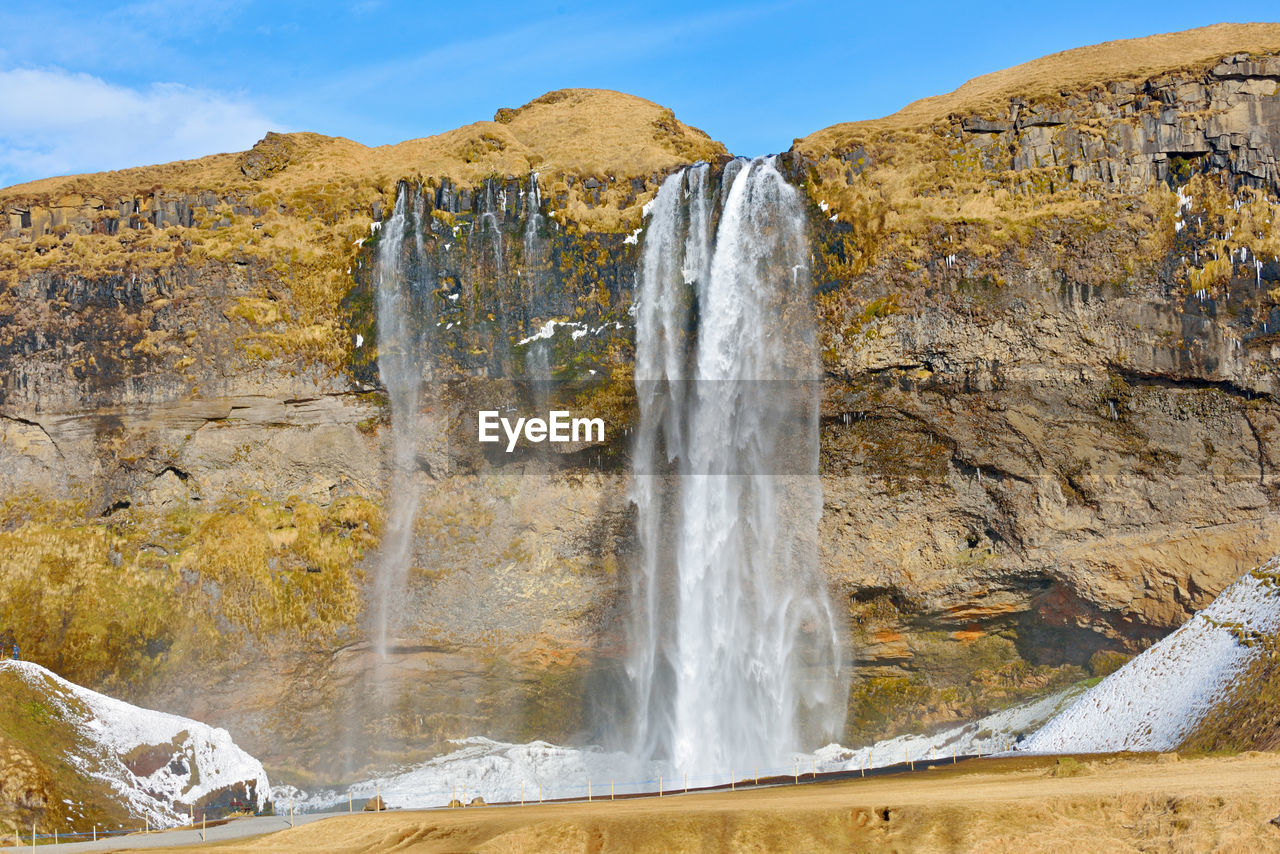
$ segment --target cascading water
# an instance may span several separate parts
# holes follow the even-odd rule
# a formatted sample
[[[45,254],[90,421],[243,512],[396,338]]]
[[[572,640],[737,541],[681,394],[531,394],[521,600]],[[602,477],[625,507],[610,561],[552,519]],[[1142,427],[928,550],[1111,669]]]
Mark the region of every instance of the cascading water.
[[[620,791],[649,791],[663,772],[705,785],[751,769],[788,769],[796,752],[824,745],[840,732],[845,698],[838,619],[817,570],[817,526],[822,503],[817,476],[817,360],[803,215],[798,194],[767,159],[730,162],[718,183],[710,166],[700,163],[666,179],[653,204],[643,248],[636,304],[636,388],[640,406],[632,485],[642,557],[633,577],[628,676],[632,727],[623,737],[625,753],[565,748],[545,762],[585,763],[586,774],[617,776]],[[424,200],[417,189],[404,184],[382,231],[377,252],[378,369],[391,403],[392,495],[374,589],[372,632],[374,649],[386,657],[403,615],[418,496],[417,465],[430,421],[421,416],[430,368],[426,336],[433,327],[434,266],[423,249]],[[505,276],[499,214],[505,203],[491,182],[476,207],[475,245],[493,276]],[[547,256],[534,183],[524,199],[524,261]],[[526,379],[545,385],[552,375],[552,341],[539,338],[524,353]],[[533,768],[504,776],[494,792],[542,782]],[[492,751],[525,749],[499,745],[448,767],[489,767]]]
[[[734,162],[725,170],[718,226],[712,240],[709,167],[697,166],[669,178],[659,191],[645,243],[637,306],[636,384],[641,414],[634,459],[634,487],[642,561],[634,580],[631,649],[628,667],[635,720],[631,749],[639,758],[668,761],[677,770],[700,773],[780,766],[802,748],[838,736],[844,717],[845,684],[841,659],[841,624],[818,574],[816,546],[821,497],[817,473],[818,362],[808,276],[803,214],[798,196],[769,159]]]
[[[413,475],[418,447],[417,422],[421,403],[424,344],[420,330],[426,327],[415,308],[415,260],[422,258],[420,230],[410,220],[410,205],[417,214],[421,202],[417,190],[402,184],[392,216],[382,224],[377,250],[376,291],[379,377],[388,394],[391,409],[392,473],[391,494],[397,497],[390,504],[385,536],[379,553],[375,579],[371,637],[375,652],[385,659],[396,615],[392,613],[406,582],[419,496],[417,481]],[[405,238],[412,230],[416,254],[411,254]]]
[[[541,212],[541,198],[537,172],[531,172],[529,176],[529,185],[525,194],[525,226],[523,236],[524,259],[526,267],[535,266],[541,262],[541,256],[544,250],[544,241],[540,235],[543,219]]]

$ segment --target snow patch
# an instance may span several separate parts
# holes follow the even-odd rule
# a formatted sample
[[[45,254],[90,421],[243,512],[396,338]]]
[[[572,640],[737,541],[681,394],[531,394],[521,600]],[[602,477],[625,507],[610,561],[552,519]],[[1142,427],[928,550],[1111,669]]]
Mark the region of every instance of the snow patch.
[[[478,795],[489,803],[545,800],[662,791],[669,792],[728,783],[732,780],[800,773],[845,771],[879,767],[934,758],[1005,752],[1023,734],[1035,729],[1075,699],[1086,687],[1074,686],[1050,696],[1003,710],[980,720],[930,735],[907,735],[853,750],[833,743],[810,754],[797,754],[788,766],[776,768],[703,769],[700,774],[672,768],[665,763],[639,760],[625,753],[608,752],[596,747],[574,748],[539,742],[513,745],[478,736],[453,742],[459,749],[419,765],[341,789],[306,791],[287,785],[272,790],[277,805],[292,804],[296,811],[313,812],[346,805],[349,796],[360,801],[380,794],[389,807],[420,808],[443,806],[455,798],[466,803]]]
[[[1114,672],[1024,742],[1019,749],[1037,753],[1083,753],[1125,751],[1167,751],[1176,748],[1211,709],[1224,699],[1235,679],[1258,652],[1241,645],[1230,627],[1247,632],[1273,633],[1280,629],[1280,592],[1274,580],[1248,575],[1240,579],[1186,624]],[[1280,560],[1272,560],[1263,571],[1268,573],[1280,572]]]
[[[557,328],[567,328],[571,330],[571,339],[575,341],[588,335],[597,336],[612,326],[616,330],[623,330],[622,324],[617,322],[604,324],[593,329],[584,323],[573,321],[548,320],[540,329],[531,335],[517,342],[515,346],[524,346],[539,340],[550,339],[556,334]]]
[[[227,731],[185,717],[141,708],[69,682],[32,661],[0,661],[0,670],[12,670],[19,678],[41,691],[71,725],[91,744],[91,755],[69,755],[67,759],[80,773],[108,784],[127,805],[131,813],[159,827],[173,827],[187,823],[186,806],[236,784],[245,784],[258,810],[264,807],[271,788],[262,764],[236,745]],[[121,759],[139,747],[172,745],[174,759],[146,777],[136,776]]]

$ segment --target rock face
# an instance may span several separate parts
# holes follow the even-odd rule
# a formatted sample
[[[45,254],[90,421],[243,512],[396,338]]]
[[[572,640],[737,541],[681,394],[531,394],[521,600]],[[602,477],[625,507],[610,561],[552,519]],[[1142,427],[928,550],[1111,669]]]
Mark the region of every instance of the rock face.
[[[1263,57],[1255,61],[1247,53],[1228,57],[1204,73],[1176,73],[1161,75],[1142,84],[1124,81],[1066,94],[1051,103],[1029,103],[1025,98],[1011,97],[1006,117],[968,116],[959,122],[966,147],[974,151],[984,167],[1028,174],[1026,187],[1038,169],[1063,169],[1071,182],[1093,182],[1112,190],[1141,190],[1157,182],[1185,180],[1191,172],[1207,168],[1222,170],[1244,185],[1280,190],[1280,174],[1276,167],[1277,130],[1280,126],[1280,103],[1275,96],[1280,85],[1280,57]]]
[[[1094,668],[1108,651],[1136,651],[1183,622],[1228,584],[1275,553],[1276,477],[1274,358],[1276,259],[1274,141],[1280,138],[1274,58],[1232,55],[1206,64],[1028,97],[1011,88],[980,113],[947,112],[944,98],[931,121],[911,128],[890,120],[818,134],[798,144],[792,166],[822,212],[815,240],[830,380],[825,406],[827,566],[851,591],[865,668],[893,675],[859,714],[873,721],[880,707],[903,703],[903,693],[949,671],[932,649],[940,636],[972,649],[1004,637],[1027,663]],[[972,683],[1006,682],[1008,662],[979,666]],[[934,694],[933,709],[944,717],[957,701]]]
[[[159,609],[179,602],[194,626],[205,609],[224,638],[211,646],[151,619],[139,622],[127,664],[81,663],[95,684],[133,685],[138,695],[229,726],[258,755],[338,775],[383,758],[365,748],[392,743],[428,753],[444,739],[481,733],[505,740],[598,738],[602,730],[579,698],[607,692],[622,656],[623,591],[634,554],[625,436],[562,458],[544,475],[535,458],[468,457],[436,435],[418,461],[422,497],[406,604],[417,616],[392,650],[398,704],[366,709],[372,660],[359,601],[343,604],[371,569],[378,519],[359,508],[389,500],[387,406],[379,387],[373,291],[377,227],[403,187],[415,189],[442,381],[422,423],[459,420],[485,394],[515,401],[510,372],[607,376],[588,402],[622,425],[630,415],[631,295],[642,234],[640,212],[667,170],[720,150],[648,105],[628,133],[662,149],[635,154],[637,167],[553,160],[567,124],[538,119],[587,95],[547,97],[447,138],[457,158],[440,159],[437,140],[404,144],[418,159],[380,160],[341,141],[282,136],[208,164],[143,193],[92,175],[58,194],[7,190],[0,310],[0,482],[9,496],[0,523],[25,549],[5,567],[13,577],[63,579],[53,589],[73,602],[69,577],[128,580]],[[963,718],[1113,667],[1181,624],[1240,575],[1280,552],[1277,510],[1280,235],[1272,224],[1280,118],[1276,55],[1230,51],[1193,66],[1157,69],[1031,95],[1014,83],[992,100],[921,121],[857,125],[802,140],[781,160],[808,195],[826,378],[822,417],[823,569],[853,618],[850,742]],[[32,654],[53,655],[64,637],[29,618]],[[274,585],[269,607],[234,584],[246,576]],[[0,595],[0,621],[25,611]],[[328,183],[303,184],[310,162]],[[295,606],[315,595],[319,617]]]

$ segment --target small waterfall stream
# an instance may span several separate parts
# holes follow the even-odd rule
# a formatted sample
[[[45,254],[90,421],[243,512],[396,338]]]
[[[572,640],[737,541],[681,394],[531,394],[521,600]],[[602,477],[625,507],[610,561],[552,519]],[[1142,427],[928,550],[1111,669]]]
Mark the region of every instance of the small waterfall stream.
[[[377,248],[376,293],[379,377],[389,396],[391,439],[391,502],[375,574],[371,632],[372,647],[379,657],[385,659],[398,617],[395,606],[406,583],[411,558],[414,527],[420,495],[416,472],[420,443],[419,417],[423,402],[424,380],[429,372],[426,337],[431,326],[426,304],[423,266],[426,262],[421,227],[425,204],[417,187],[401,184],[392,215],[383,223]]]

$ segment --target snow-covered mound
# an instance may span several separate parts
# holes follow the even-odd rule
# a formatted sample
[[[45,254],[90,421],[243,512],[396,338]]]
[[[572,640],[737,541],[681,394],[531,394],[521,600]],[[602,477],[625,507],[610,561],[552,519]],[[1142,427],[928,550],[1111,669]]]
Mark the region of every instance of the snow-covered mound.
[[[907,762],[961,756],[988,755],[1008,752],[1022,738],[1063,710],[1087,689],[1082,685],[1076,685],[1059,692],[997,712],[979,720],[930,735],[910,734],[878,742],[868,747],[852,749],[833,744],[815,751],[816,771],[832,771],[870,769]]]
[[[0,660],[0,680],[16,677],[35,691],[60,726],[73,729],[77,748],[63,758],[82,775],[103,782],[134,816],[161,828],[187,823],[188,808],[225,809],[239,805],[255,809],[263,808],[271,789],[262,764],[236,745],[227,731],[181,716],[144,709],[77,685],[32,662]]]
[[[1224,699],[1234,680],[1260,651],[1241,644],[1236,636],[1273,633],[1280,629],[1280,591],[1274,578],[1280,567],[1280,558],[1255,573],[1244,576],[1188,622],[1098,684],[1019,746],[1020,750],[1043,753],[1134,751],[1165,751],[1175,749],[1208,712]]]
[[[347,788],[307,792],[290,786],[278,786],[272,794],[277,807],[309,812],[347,806],[349,796],[354,803],[380,794],[390,808],[419,808],[444,806],[454,799],[466,802],[477,796],[490,803],[545,799],[599,797],[639,792],[676,791],[762,777],[787,776],[793,773],[830,772],[882,767],[914,760],[1003,752],[1022,735],[1038,727],[1077,697],[1084,688],[1076,687],[1002,711],[977,721],[930,735],[907,735],[855,750],[831,744],[811,754],[799,754],[786,764],[775,768],[691,769],[688,773],[659,762],[642,762],[628,755],[591,748],[562,747],[542,742],[511,744],[480,737],[460,740],[458,750],[395,774],[356,783]]]
[[[346,807],[349,796],[359,801],[380,794],[389,808],[420,808],[446,805],[453,799],[468,801],[478,796],[490,803],[529,800],[587,797],[589,787],[593,796],[608,796],[612,784],[615,794],[656,790],[662,770],[657,763],[643,763],[623,753],[612,753],[597,749],[564,747],[541,742],[511,745],[479,736],[456,741],[460,749],[397,773],[353,784],[349,788],[307,792],[288,786],[276,787],[272,796],[281,810],[291,804],[299,811],[316,811],[335,806]],[[669,789],[678,787],[668,774],[664,784]]]

